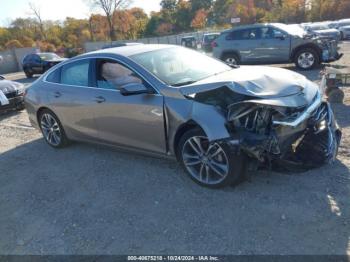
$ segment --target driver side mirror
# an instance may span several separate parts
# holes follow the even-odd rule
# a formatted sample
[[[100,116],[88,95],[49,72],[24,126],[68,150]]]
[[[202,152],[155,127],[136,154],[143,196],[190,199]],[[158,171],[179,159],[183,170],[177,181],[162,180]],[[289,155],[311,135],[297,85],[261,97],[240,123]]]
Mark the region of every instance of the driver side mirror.
[[[147,88],[147,87],[140,83],[128,83],[130,84],[123,85],[120,89],[121,94],[124,96],[134,95],[143,94],[152,94],[153,92]]]

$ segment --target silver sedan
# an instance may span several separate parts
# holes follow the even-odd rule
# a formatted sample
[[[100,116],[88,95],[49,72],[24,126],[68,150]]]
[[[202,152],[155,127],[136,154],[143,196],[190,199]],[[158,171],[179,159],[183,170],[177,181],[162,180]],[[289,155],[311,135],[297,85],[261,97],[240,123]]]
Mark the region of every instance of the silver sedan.
[[[25,103],[32,125],[40,129],[47,143],[56,149],[68,145],[70,141],[87,141],[135,151],[156,156],[164,156],[176,158],[195,182],[208,187],[218,187],[237,183],[244,180],[246,169],[274,165],[309,168],[330,162],[335,159],[341,134],[328,104],[322,101],[320,88],[301,75],[287,70],[269,67],[240,67],[227,65],[220,61],[186,48],[166,45],[135,45],[101,50],[79,56],[59,64],[40,77],[26,92]]]

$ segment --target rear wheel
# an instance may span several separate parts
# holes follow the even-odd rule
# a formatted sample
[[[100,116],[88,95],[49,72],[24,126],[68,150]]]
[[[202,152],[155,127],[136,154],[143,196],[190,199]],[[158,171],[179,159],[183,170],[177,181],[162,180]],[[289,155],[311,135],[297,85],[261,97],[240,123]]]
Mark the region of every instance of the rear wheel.
[[[304,70],[308,70],[312,69],[320,63],[320,58],[318,54],[314,49],[310,48],[304,48],[306,49],[302,49],[296,53],[294,60],[295,64],[298,69]]]
[[[55,114],[49,110],[42,110],[44,111],[40,112],[39,119],[39,125],[43,135],[47,143],[51,146],[55,148],[59,148],[63,147],[67,145],[69,141],[65,134],[64,130],[59,120]]]
[[[231,54],[226,54],[224,55],[222,60],[227,64],[232,65],[238,65],[240,63],[239,58],[236,53],[229,53]]]
[[[190,178],[200,185],[212,188],[217,188],[238,183],[243,181],[244,175],[245,158],[243,155],[239,155],[233,152],[227,144],[215,142],[211,144],[204,132],[200,129],[192,129],[185,133],[180,140],[177,151],[179,160]]]

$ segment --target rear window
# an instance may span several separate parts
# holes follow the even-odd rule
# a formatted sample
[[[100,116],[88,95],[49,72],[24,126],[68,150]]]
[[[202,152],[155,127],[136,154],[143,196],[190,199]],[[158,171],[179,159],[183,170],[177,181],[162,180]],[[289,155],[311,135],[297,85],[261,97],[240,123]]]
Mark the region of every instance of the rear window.
[[[55,70],[48,75],[46,79],[47,82],[55,83],[59,83],[60,81],[61,72],[61,68],[59,68]]]
[[[61,83],[64,84],[78,86],[88,86],[89,76],[89,69],[90,61],[91,60],[87,59],[85,60],[73,62],[69,64],[63,66],[61,70]]]

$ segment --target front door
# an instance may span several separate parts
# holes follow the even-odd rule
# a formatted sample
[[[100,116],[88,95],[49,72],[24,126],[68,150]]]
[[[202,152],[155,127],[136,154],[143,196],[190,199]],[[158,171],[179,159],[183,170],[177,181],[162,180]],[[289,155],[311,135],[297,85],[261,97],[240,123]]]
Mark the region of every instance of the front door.
[[[95,112],[95,118],[100,138],[103,142],[161,153],[166,153],[164,118],[163,105],[164,101],[163,96],[159,94],[142,78],[135,72],[125,66],[114,60],[96,59],[95,67],[96,77],[95,81],[97,96],[100,100],[97,104]],[[120,93],[120,87],[129,83],[142,83],[148,88],[154,91],[152,94],[141,94],[125,96]]]
[[[260,56],[263,61],[267,63],[275,63],[288,62],[290,57],[289,58],[290,50],[290,35],[275,28],[271,27],[261,27],[260,31],[257,49]]]

